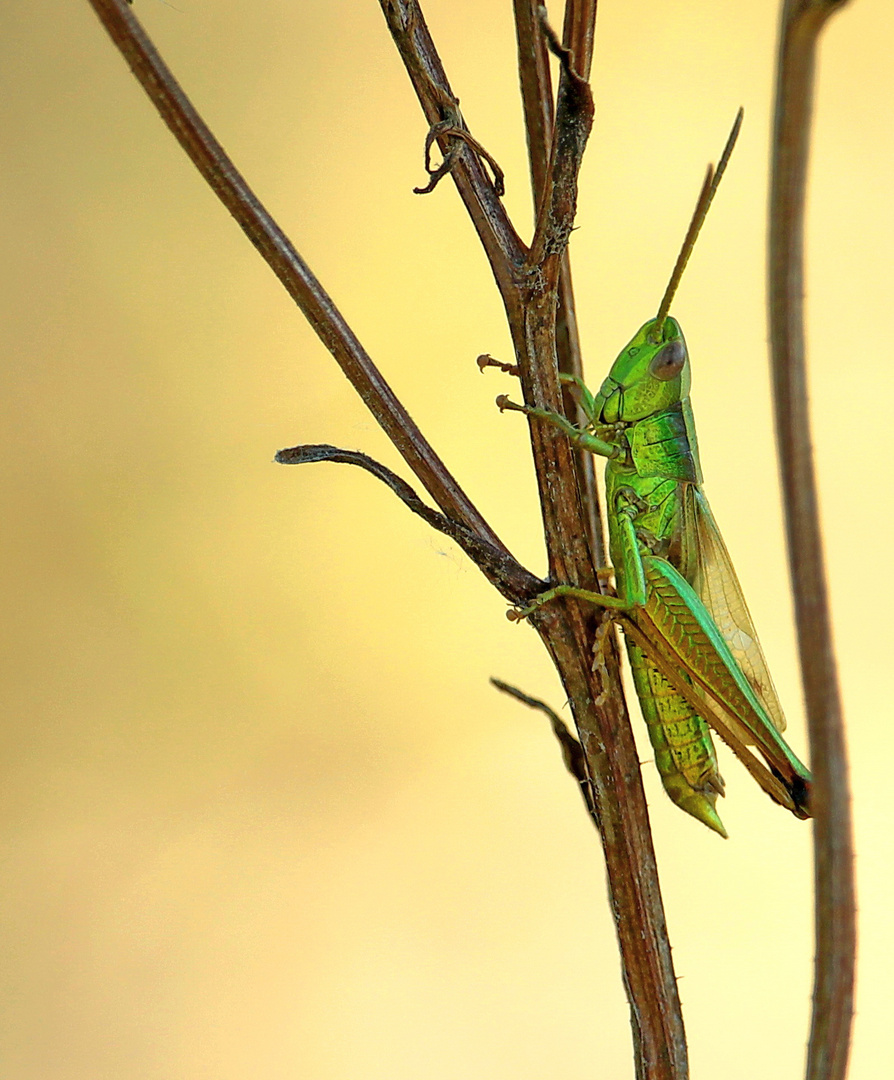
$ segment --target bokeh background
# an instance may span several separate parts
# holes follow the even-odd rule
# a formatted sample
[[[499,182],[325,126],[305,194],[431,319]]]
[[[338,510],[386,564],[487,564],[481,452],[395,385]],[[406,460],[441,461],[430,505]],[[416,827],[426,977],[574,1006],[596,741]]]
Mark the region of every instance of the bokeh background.
[[[2,1075],[10,1080],[421,1080],[631,1077],[629,1031],[598,843],[544,720],[489,688],[494,674],[562,707],[562,692],[534,633],[505,621],[504,604],[449,541],[429,531],[371,477],[345,466],[276,467],[274,451],[304,441],[358,447],[407,473],[290,300],[174,144],[84,0],[0,6],[2,64],[3,552]],[[239,166],[317,272],[436,448],[513,551],[535,571],[545,566],[524,421],[492,406],[512,382],[473,363],[480,351],[508,358],[509,341],[487,267],[450,183],[419,199],[425,125],[374,1],[138,0],[136,11]],[[584,172],[572,255],[591,384],[659,301],[708,160],[716,159],[740,102],[747,116],[738,148],[675,305],[694,359],[694,400],[710,499],[729,543],[789,715],[792,745],[805,751],[769,406],[764,283],[765,206],[776,3],[614,1],[601,4],[594,78],[598,112]],[[894,740],[890,700],[891,370],[894,13],[886,0],[860,0],[834,18],[823,43],[808,236],[812,400],[832,597],[850,739],[859,861],[861,953],[853,1077],[890,1077],[892,814],[887,783]],[[644,736],[642,758],[696,1077],[786,1079],[801,1073],[811,996],[812,925],[810,829],[772,805],[725,754],[727,843],[674,809],[661,793]],[[508,172],[507,206],[526,236],[531,223],[509,4],[495,0],[428,0],[424,8],[470,126]]]

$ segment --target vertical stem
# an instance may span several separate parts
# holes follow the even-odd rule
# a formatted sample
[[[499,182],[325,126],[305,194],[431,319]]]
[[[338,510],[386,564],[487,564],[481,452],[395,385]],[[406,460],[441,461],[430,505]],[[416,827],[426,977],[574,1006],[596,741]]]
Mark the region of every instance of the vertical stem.
[[[621,955],[624,984],[630,1007],[637,1080],[686,1080],[689,1074],[685,1033],[638,756],[621,684],[616,637],[609,631],[600,642],[600,618],[591,605],[572,602],[547,605],[534,621],[557,667],[572,708],[591,781],[606,868],[609,896]],[[548,425],[533,423],[532,432],[544,520],[554,581],[581,581],[592,575],[589,549],[584,543],[571,448],[567,439]],[[519,310],[507,309],[518,355],[534,359],[555,356],[555,288],[528,295]],[[531,396],[541,400],[559,392],[548,380],[555,369],[543,363],[532,364]],[[552,255],[550,264],[555,274],[560,257]]]
[[[688,1066],[686,1039],[637,754],[621,684],[617,639],[612,632],[601,634],[593,611],[558,604],[538,628],[558,669],[574,713],[584,753],[606,865],[610,901],[620,948],[624,983],[629,1003],[637,1080],[687,1080]],[[535,216],[539,232],[545,219],[547,243],[531,245],[542,252],[537,275],[541,288],[520,293],[514,300],[504,295],[527,400],[555,408],[560,396],[554,368],[581,375],[581,358],[566,239],[573,221],[578,162],[583,151],[580,111],[589,92],[580,83],[589,74],[596,0],[568,0],[563,37],[573,71],[560,74],[559,109],[554,108],[547,53],[536,0],[514,0],[520,78],[530,161]],[[592,581],[593,560],[601,566],[604,560],[592,454],[578,454],[550,429],[534,423],[532,437],[552,576],[557,580]],[[573,415],[574,402],[566,400],[567,415]]]
[[[804,286],[803,255],[805,193],[817,41],[826,19],[844,0],[784,0],[779,51],[770,214],[769,259],[770,321],[775,413],[789,557],[814,779],[815,918],[816,950],[813,1013],[806,1073],[808,1080],[842,1080],[846,1076],[852,1022],[855,970],[856,914],[849,784],[842,714],[831,631],[808,411],[803,302]]]

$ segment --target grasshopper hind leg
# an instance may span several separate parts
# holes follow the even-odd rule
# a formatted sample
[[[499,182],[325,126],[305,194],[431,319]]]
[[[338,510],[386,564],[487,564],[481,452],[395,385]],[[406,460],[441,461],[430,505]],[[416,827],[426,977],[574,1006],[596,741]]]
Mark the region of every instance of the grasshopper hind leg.
[[[676,805],[725,838],[728,836],[715,807],[717,796],[723,794],[724,782],[719,773],[712,739],[707,726],[686,701],[669,683],[638,646],[628,639],[627,644],[633,677],[655,755],[655,762],[666,793]]]

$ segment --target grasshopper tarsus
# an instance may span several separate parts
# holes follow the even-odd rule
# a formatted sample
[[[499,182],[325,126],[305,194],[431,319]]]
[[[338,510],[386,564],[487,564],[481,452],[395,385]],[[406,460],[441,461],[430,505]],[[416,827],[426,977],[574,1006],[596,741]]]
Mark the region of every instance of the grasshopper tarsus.
[[[517,365],[500,361],[489,354],[485,353],[480,355],[475,359],[481,373],[483,374],[486,368],[492,367],[512,376],[518,377],[520,373]]]

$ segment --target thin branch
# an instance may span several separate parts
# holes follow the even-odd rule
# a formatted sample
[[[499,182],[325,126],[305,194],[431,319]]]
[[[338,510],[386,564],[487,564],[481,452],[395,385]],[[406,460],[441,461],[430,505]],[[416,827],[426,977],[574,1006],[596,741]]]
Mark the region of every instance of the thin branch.
[[[828,602],[808,410],[803,307],[804,284],[803,245],[806,182],[817,44],[823,25],[844,0],[787,0],[783,5],[779,48],[770,215],[769,291],[774,401],[789,557],[814,780],[812,810],[814,817],[816,955],[812,1021],[806,1073],[808,1080],[843,1080],[847,1071],[853,1011],[856,938],[856,910],[848,765]]]
[[[519,75],[527,140],[535,219],[548,192],[549,166],[553,143],[554,110],[548,51],[541,27],[542,6],[538,0],[514,0]],[[556,327],[556,351],[558,371],[583,378],[583,365],[571,275],[569,252],[563,252],[559,275]],[[592,558],[596,566],[605,564],[605,549],[598,494],[595,481],[595,462],[592,455],[580,449],[574,449],[574,458]],[[570,53],[574,67],[587,78],[591,62],[596,9],[595,0],[569,4],[565,8],[564,42]],[[586,424],[586,416],[567,387],[561,392],[564,415],[576,416],[579,425]]]
[[[559,671],[574,712],[599,815],[612,910],[615,919],[633,1036],[637,1077],[681,1079],[688,1075],[686,1040],[636,750],[621,684],[617,640],[611,631],[599,642],[600,622],[572,608],[564,621],[538,627]],[[562,80],[555,132],[549,77],[545,59],[543,11],[528,0],[515,0],[520,80],[523,94],[538,226],[530,265],[536,265],[543,291],[532,289],[517,306],[506,302],[527,403],[556,409],[560,399],[555,366],[580,375],[581,365],[566,246],[575,211],[577,173],[590,125],[586,112],[589,90],[576,75]],[[531,431],[552,580],[589,580],[597,587],[593,566],[604,562],[592,461],[576,463],[574,450],[535,423]],[[570,0],[566,8],[566,47],[578,50],[581,69],[589,69],[595,6],[590,0]],[[575,666],[589,652],[595,658],[588,672]],[[566,54],[565,67],[573,66],[572,54]]]
[[[577,181],[583,155],[591,129],[595,110],[589,84],[574,68],[572,53],[557,38],[542,13],[541,27],[551,51],[558,57],[561,67],[552,145],[549,181],[540,203],[529,258],[530,264],[540,266],[548,256],[565,252],[576,213]]]
[[[200,172],[281,281],[416,476],[445,513],[464,524],[497,548],[503,545],[421,433],[330,298],[292,244],[249,187],[166,66],[124,0],[88,0],[163,119]]]
[[[454,540],[497,588],[507,600],[514,604],[531,598],[544,590],[547,584],[526,570],[503,550],[492,545],[462,524],[438,512],[424,503],[406,481],[391,470],[366,454],[325,444],[310,444],[279,450],[275,456],[275,462],[282,464],[303,464],[327,461],[351,464],[362,468],[386,484],[410,510],[434,528]]]
[[[557,358],[559,371],[583,378],[583,363],[573,290],[569,252],[565,250],[560,271],[557,312]],[[580,0],[566,4],[563,43],[569,51],[573,68],[584,79],[589,79],[593,55],[597,0]],[[596,465],[594,457],[582,449],[575,448],[574,455],[587,531],[593,562],[601,567],[607,562],[598,490],[596,484]],[[586,416],[568,387],[562,389],[565,415],[576,415],[579,424],[586,423]]]
[[[597,0],[577,0],[566,5],[563,32],[563,41],[571,54],[573,67],[582,78],[589,80],[594,48],[594,36],[597,11]]]
[[[536,223],[528,263],[541,291],[541,297],[529,296],[519,324],[537,332],[537,340],[516,340],[526,404],[556,409],[569,398],[558,387],[557,369],[580,376],[582,368],[567,249],[576,211],[578,173],[592,124],[594,108],[589,85],[574,71],[571,52],[561,44],[547,22],[544,8],[518,0],[516,7],[520,83],[528,99],[525,104],[526,122],[534,125],[528,134],[532,181],[535,186]],[[560,441],[533,427],[531,440],[540,484],[551,577],[566,581],[566,561],[573,565],[577,582],[587,573],[594,588],[598,584],[584,566],[605,563],[593,461],[574,448],[561,448]],[[550,95],[549,73],[539,58],[546,45],[559,58],[561,70],[555,120]],[[551,503],[565,506],[576,505],[579,519],[571,530],[559,531]],[[572,463],[570,473],[565,477],[565,457]],[[568,411],[573,416],[578,406],[571,400]],[[586,546],[586,556],[570,549]],[[568,10],[565,19],[574,22],[574,11]],[[532,74],[524,73],[527,66],[536,68]],[[532,363],[526,363],[525,352],[530,352]]]
[[[547,187],[549,172],[549,160],[553,137],[554,109],[548,51],[540,23],[541,3],[537,0],[514,0],[514,5],[519,76],[528,149],[535,217]]]
[[[576,209],[577,177],[592,122],[593,104],[589,86],[570,70],[570,56],[549,28],[543,7],[537,9],[538,31],[558,57],[569,78],[560,78],[560,96],[553,129],[549,165],[539,206],[524,288],[503,296],[518,361],[525,403],[556,411],[562,399],[557,366],[557,314],[559,306],[559,280]],[[582,510],[574,451],[565,438],[545,425],[531,424],[532,449],[538,481],[551,579],[557,582],[588,582],[587,587],[597,587],[587,519]],[[521,76],[521,83],[548,91],[548,83]],[[519,52],[520,68],[528,62],[528,54]]]

